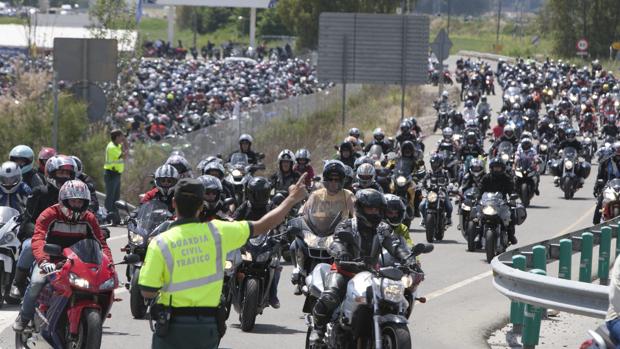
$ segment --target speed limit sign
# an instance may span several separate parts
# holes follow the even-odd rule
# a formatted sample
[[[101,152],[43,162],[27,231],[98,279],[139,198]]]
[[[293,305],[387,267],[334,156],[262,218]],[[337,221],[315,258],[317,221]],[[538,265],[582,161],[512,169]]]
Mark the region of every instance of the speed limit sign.
[[[584,38],[578,40],[576,46],[577,50],[581,51],[585,51],[588,49],[589,45],[588,41]]]

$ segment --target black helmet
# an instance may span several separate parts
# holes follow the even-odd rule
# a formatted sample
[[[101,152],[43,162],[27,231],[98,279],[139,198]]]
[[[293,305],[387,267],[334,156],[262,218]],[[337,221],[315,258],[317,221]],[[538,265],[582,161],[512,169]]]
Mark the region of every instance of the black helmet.
[[[221,182],[217,177],[209,175],[203,175],[197,178],[202,184],[204,188],[205,194],[204,202],[206,202],[207,208],[211,209],[215,208],[220,200],[223,189]],[[207,199],[206,194],[216,194],[215,199],[211,201]]]
[[[267,206],[269,200],[271,189],[271,184],[265,177],[258,176],[251,179],[248,184],[247,189],[248,199],[252,207],[262,208]]]
[[[344,186],[344,181],[346,176],[346,172],[345,165],[341,162],[337,160],[331,160],[326,163],[323,168],[322,177],[324,182],[329,178],[340,178],[341,180],[339,184]]]
[[[477,141],[477,136],[475,132],[473,131],[468,131],[465,137],[467,143],[475,144]]]
[[[430,160],[431,168],[433,171],[437,171],[439,169],[443,166],[444,159],[442,155],[438,153],[436,153],[432,155]]]
[[[373,138],[378,141],[382,141],[383,140],[385,136],[384,131],[380,128],[376,128],[373,132]]]
[[[349,152],[353,152],[353,146],[350,142],[346,141],[340,144],[339,151],[341,152],[345,150],[348,150]]]
[[[504,173],[506,168],[506,164],[498,157],[492,159],[489,163],[489,169],[491,173],[491,174],[496,175],[502,174]],[[501,167],[501,171],[496,171],[493,169],[497,167]]]
[[[189,163],[186,158],[180,155],[172,155],[166,160],[165,164],[168,164],[172,166],[178,171],[180,178],[183,178],[191,176],[191,167]]]
[[[570,129],[566,130],[566,138],[569,140],[575,140],[577,135],[577,131],[573,128],[568,128]]]
[[[379,225],[383,217],[387,204],[384,195],[375,189],[361,189],[356,194],[355,207],[357,220],[359,224],[374,229]],[[368,214],[364,212],[364,208],[375,208],[379,209],[379,214]]]
[[[393,227],[398,227],[403,222],[406,210],[406,207],[402,199],[396,195],[392,194],[385,194],[384,196],[386,200],[386,212],[385,219],[387,223]],[[387,211],[398,212],[397,216],[393,217],[388,217]]]
[[[401,146],[401,153],[404,157],[404,155],[407,150],[411,152],[411,155],[409,156],[415,156],[415,147],[412,141],[404,141]]]
[[[410,124],[408,122],[404,121],[400,124],[400,129],[403,134],[410,132]]]
[[[523,138],[521,141],[521,148],[524,150],[528,150],[532,148],[532,142],[530,138]]]

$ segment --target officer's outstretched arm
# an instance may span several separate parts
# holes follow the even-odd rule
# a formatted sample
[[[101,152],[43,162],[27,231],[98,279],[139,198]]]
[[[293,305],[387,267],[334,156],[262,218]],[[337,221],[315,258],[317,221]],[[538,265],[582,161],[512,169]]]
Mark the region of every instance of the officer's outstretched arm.
[[[283,222],[289,212],[296,204],[304,199],[308,195],[304,181],[308,173],[304,173],[299,179],[296,184],[289,186],[289,194],[285,200],[278,206],[270,211],[259,220],[251,222],[253,235],[254,236],[265,234]]]

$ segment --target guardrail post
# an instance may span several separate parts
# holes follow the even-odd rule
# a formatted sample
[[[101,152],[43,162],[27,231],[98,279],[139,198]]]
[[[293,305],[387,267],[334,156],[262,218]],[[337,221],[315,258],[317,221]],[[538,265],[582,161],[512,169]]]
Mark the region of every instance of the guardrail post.
[[[537,245],[532,248],[533,256],[533,265],[534,269],[538,269],[542,270],[546,272],[546,247],[541,245]]]
[[[510,321],[513,325],[512,329],[513,333],[517,334],[521,334],[522,332],[524,316],[524,308],[525,304],[516,301],[512,301],[510,309]],[[526,266],[526,257],[522,255],[516,255],[512,257],[512,267],[519,270],[524,271]]]
[[[570,280],[571,278],[572,246],[572,240],[568,239],[561,239],[560,242],[560,249],[559,270],[558,277],[564,279]]]
[[[601,229],[598,265],[598,276],[601,285],[608,285],[609,279],[610,251],[611,245],[611,235],[612,230],[611,227],[607,226]]]
[[[579,280],[579,282],[586,282],[590,283],[592,279],[592,265],[593,243],[593,234],[588,232],[582,233],[581,252]]]
[[[525,307],[524,316],[524,323],[523,334],[522,339],[523,349],[533,349],[538,344],[539,340],[541,321],[543,309],[539,307],[527,304]],[[546,275],[546,271],[539,269],[534,269],[529,272],[539,275]]]

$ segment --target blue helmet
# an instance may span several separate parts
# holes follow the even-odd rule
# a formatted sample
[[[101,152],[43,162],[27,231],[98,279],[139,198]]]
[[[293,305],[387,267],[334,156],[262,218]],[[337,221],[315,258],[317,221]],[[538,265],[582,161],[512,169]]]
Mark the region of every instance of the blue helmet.
[[[9,156],[10,160],[18,163],[20,165],[22,161],[17,161],[20,159],[26,159],[26,163],[20,166],[21,171],[22,175],[27,173],[33,170],[33,166],[34,154],[33,150],[27,145],[17,145],[10,151]]]

